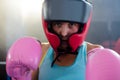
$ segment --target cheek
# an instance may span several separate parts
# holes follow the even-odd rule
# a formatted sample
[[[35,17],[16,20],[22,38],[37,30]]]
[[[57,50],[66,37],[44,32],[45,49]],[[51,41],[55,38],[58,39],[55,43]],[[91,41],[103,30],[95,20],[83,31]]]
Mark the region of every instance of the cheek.
[[[80,27],[74,27],[71,31],[74,33],[78,32],[79,28]]]
[[[55,33],[59,33],[59,28],[53,27],[53,30]]]

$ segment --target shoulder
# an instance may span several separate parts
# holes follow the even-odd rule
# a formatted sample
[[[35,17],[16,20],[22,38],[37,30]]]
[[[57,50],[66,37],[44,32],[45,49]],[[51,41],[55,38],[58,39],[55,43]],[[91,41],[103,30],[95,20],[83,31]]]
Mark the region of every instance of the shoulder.
[[[51,45],[47,42],[43,42],[45,43],[41,43],[42,49],[42,56],[44,56],[50,46]]]
[[[47,42],[42,42],[44,43],[41,43],[43,53],[48,50],[48,49],[50,46],[51,45]]]
[[[42,48],[49,48],[50,46],[49,42],[45,42],[41,43]]]
[[[103,46],[98,44],[93,44],[89,42],[87,42],[87,53],[92,50],[96,48],[103,48]]]

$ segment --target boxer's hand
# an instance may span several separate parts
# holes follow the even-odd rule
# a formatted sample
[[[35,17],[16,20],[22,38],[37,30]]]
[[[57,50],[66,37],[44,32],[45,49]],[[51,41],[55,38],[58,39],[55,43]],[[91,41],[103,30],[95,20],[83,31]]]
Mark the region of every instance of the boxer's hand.
[[[7,73],[11,78],[12,76],[12,80],[31,80],[31,76],[32,70],[34,70],[38,68],[40,62],[41,56],[41,46],[40,42],[38,42],[35,38],[31,37],[24,37],[22,38],[21,38],[14,43],[9,50],[7,55],[6,62],[6,69]]]

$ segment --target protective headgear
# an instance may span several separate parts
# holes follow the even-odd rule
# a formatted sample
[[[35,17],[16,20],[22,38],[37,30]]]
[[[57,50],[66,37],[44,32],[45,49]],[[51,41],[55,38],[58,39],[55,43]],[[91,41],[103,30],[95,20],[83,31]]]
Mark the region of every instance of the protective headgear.
[[[82,32],[79,32],[70,36],[68,41],[70,46],[71,47],[70,52],[75,52],[78,48],[83,42],[86,36],[86,34],[88,30],[90,23],[91,19],[92,5],[86,1],[84,0],[45,0],[43,1],[42,10],[42,19],[44,30],[48,40],[49,40],[50,44],[56,52],[61,43],[59,36],[58,36],[55,34],[51,32],[50,32],[48,28],[50,28],[49,22],[54,21],[65,21],[76,22],[84,25],[83,26]]]

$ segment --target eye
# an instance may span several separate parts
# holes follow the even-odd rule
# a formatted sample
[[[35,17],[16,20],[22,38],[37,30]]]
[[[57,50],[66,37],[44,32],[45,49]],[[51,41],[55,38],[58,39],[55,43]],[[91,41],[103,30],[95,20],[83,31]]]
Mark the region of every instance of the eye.
[[[70,24],[69,22],[69,26],[73,26],[75,24],[71,22]]]
[[[61,27],[62,23],[60,22],[53,22],[52,25],[53,26]]]
[[[74,23],[70,22],[72,23],[69,23],[69,28],[71,28],[75,26],[79,26],[79,24],[72,22]]]

